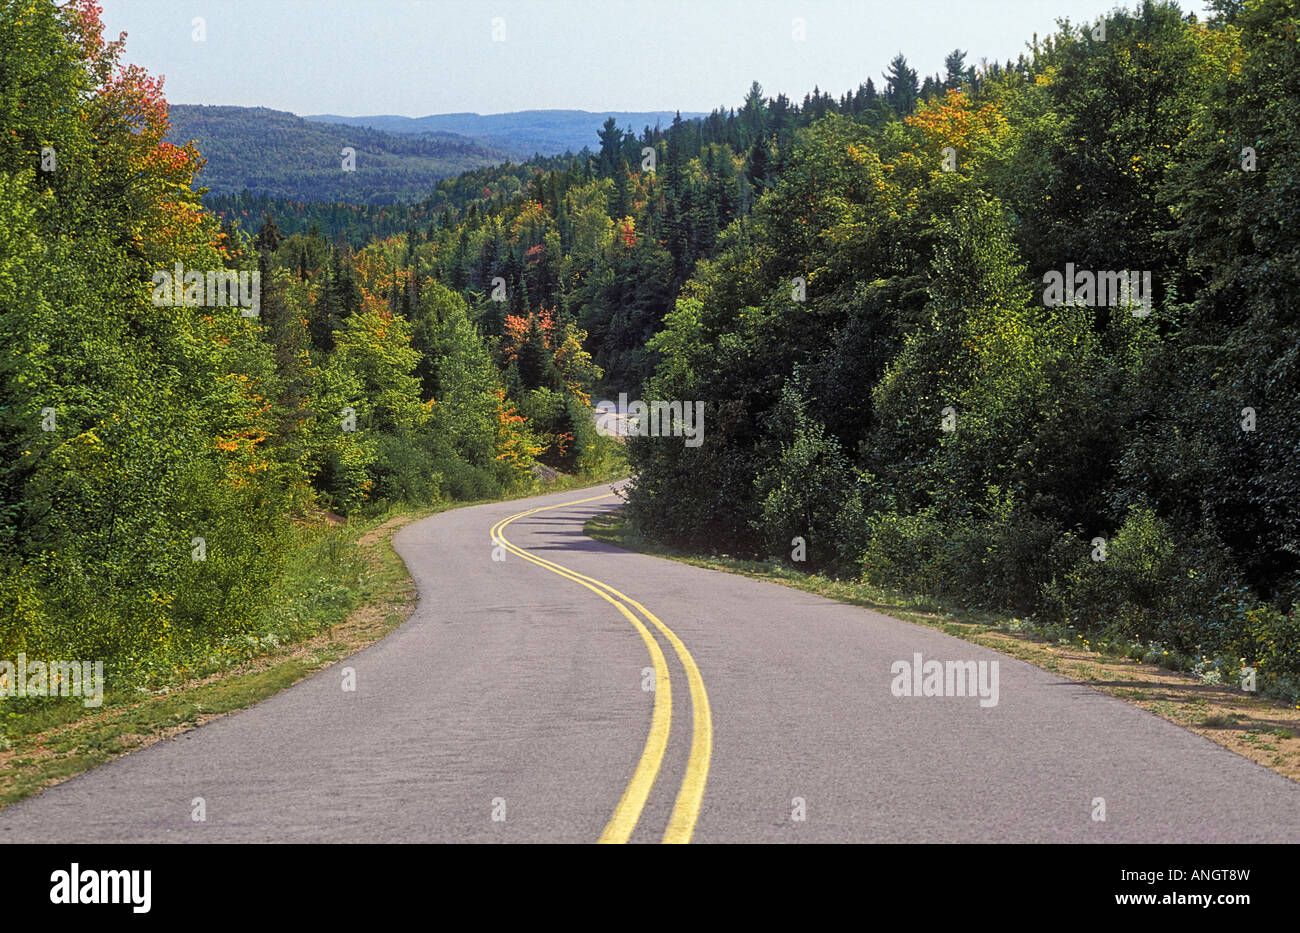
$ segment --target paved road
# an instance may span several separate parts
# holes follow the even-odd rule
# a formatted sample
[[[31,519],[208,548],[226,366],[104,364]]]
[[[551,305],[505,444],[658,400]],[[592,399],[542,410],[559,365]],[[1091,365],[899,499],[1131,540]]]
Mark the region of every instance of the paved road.
[[[386,639],[259,705],[120,759],[0,812],[0,841],[633,841],[1107,842],[1279,842],[1300,839],[1300,786],[1141,710],[1007,657],[927,629],[783,587],[613,549],[582,536],[584,519],[617,503],[601,488],[441,513],[400,531],[395,542],[417,581],[421,599],[413,618]],[[894,696],[901,677],[890,668],[919,654],[923,660],[999,662],[997,704],[985,705],[975,696]],[[342,691],[342,666],[356,669],[356,692]],[[194,797],[206,800],[207,822],[190,820]],[[1094,820],[1095,798],[1105,798],[1105,822]]]

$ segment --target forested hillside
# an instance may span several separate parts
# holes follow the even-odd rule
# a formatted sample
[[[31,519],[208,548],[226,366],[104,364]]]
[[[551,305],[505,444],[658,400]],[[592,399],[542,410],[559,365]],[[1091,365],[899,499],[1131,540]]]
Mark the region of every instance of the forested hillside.
[[[0,141],[0,305],[4,312],[1,647],[145,657],[240,630],[276,569],[284,524],[316,507],[354,515],[388,502],[485,497],[528,486],[537,461],[572,473],[604,469],[610,451],[591,423],[592,394],[705,403],[704,443],[689,447],[678,437],[631,437],[630,520],[640,534],[684,549],[789,560],[797,567],[1022,616],[1048,631],[1233,679],[1240,665],[1254,665],[1266,686],[1300,703],[1300,481],[1298,265],[1300,68],[1295,0],[1217,0],[1208,20],[1155,0],[1036,40],[1018,60],[973,67],[979,53],[954,49],[942,74],[921,78],[901,54],[880,75],[839,96],[814,89],[799,102],[752,85],[740,108],[628,134],[611,118],[579,155],[484,167],[429,186],[418,204],[361,206],[237,196],[200,205],[190,186],[201,153],[166,143],[166,104],[147,75],[113,69],[119,48],[102,44],[92,6],[7,2],[0,20],[6,134]],[[222,308],[150,305],[151,276],[176,264],[260,274],[260,317]],[[191,562],[189,540],[225,541],[221,561]],[[41,170],[42,147],[58,153],[58,171]]]
[[[180,146],[193,141],[206,162],[198,182],[217,195],[237,195],[243,192],[300,201],[344,201],[357,204],[390,205],[422,199],[439,180],[475,168],[497,164],[506,158],[505,154],[478,141],[446,131],[414,135],[397,135],[372,129],[307,121],[289,113],[261,108],[177,105],[170,107],[167,141]],[[345,147],[354,151],[353,170],[342,171]]]
[[[537,172],[568,166],[574,157],[532,159],[521,164],[506,162],[467,172],[438,181],[431,193],[414,203],[400,203],[378,206],[340,201],[298,201],[243,191],[235,195],[206,194],[204,204],[215,213],[247,228],[257,226],[265,217],[273,217],[284,233],[307,233],[313,229],[333,243],[340,240],[359,248],[371,239],[386,237],[413,229],[427,230],[449,210],[463,211],[476,204],[480,210],[494,206],[499,210],[518,194]],[[585,159],[589,153],[583,153],[579,158]]]
[[[590,382],[598,375],[568,323],[546,331],[556,353],[541,362],[563,375],[533,407],[546,412],[541,428],[525,419],[505,392],[501,349],[475,329],[462,297],[415,271],[406,240],[380,241],[357,253],[307,235],[285,239],[268,222],[253,239],[203,210],[191,185],[201,154],[166,141],[168,109],[158,81],[121,61],[122,44],[104,41],[98,10],[90,0],[62,7],[40,0],[5,0],[0,18],[0,277],[0,656],[105,659],[114,685],[229,650],[261,621],[286,561],[291,521],[317,521],[326,508],[347,516],[381,510],[388,504],[490,498],[534,488],[537,458],[573,472],[604,467],[610,441],[598,437],[586,407]],[[232,293],[212,290],[215,277],[233,273]]]
[[[632,520],[647,534],[697,549],[789,557],[804,538],[809,566],[1065,625],[1059,631],[1155,658],[1172,656],[1233,681],[1239,665],[1252,665],[1294,702],[1300,683],[1300,460],[1299,187],[1300,54],[1294,1],[1218,2],[1208,23],[1158,1],[1050,36],[1020,65],[948,81],[945,91],[882,123],[834,113],[782,141],[778,111],[757,109],[752,122],[777,168],[750,216],[722,228],[714,257],[695,265],[670,314],[648,343],[656,367],[646,397],[706,401],[706,443],[694,448],[662,438],[633,438]],[[1149,272],[1150,305],[1098,301],[1091,289],[1061,301],[1052,284],[1076,270]]]
[[[531,110],[492,114],[460,113],[438,114],[416,118],[390,115],[347,117],[328,114],[304,116],[305,120],[370,128],[390,133],[453,133],[470,137],[519,159],[578,152],[590,145],[599,127],[608,119],[614,119],[618,126],[637,134],[644,128],[668,124],[674,117],[673,112],[611,112],[595,113],[579,110]],[[687,113],[686,118],[704,115]]]
[[[605,374],[604,385],[634,391],[651,372],[653,355],[646,347],[700,258],[711,256],[728,226],[742,232],[758,197],[776,182],[795,133],[829,113],[842,113],[869,126],[882,125],[921,94],[938,94],[939,79],[927,79],[921,92],[915,75],[901,55],[891,66],[884,90],[878,93],[872,80],[839,98],[817,90],[797,106],[781,95],[769,101],[757,84],[751,87],[741,109],[696,120],[676,119],[667,127],[630,135],[609,119],[597,135],[595,152],[474,171],[442,182],[429,198],[406,211],[373,207],[341,212],[339,205],[290,205],[250,198],[222,199],[214,203],[229,220],[254,227],[268,216],[296,231],[315,229],[321,238],[375,230],[409,223],[401,238],[419,271],[465,296],[484,331],[493,338],[506,337],[509,319],[527,320],[544,310],[585,330],[585,346]],[[969,71],[954,59],[952,81]]]

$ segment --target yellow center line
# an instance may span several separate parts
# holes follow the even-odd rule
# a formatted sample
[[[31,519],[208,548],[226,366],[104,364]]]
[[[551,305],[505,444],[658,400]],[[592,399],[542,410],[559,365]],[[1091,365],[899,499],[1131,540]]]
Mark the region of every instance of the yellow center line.
[[[628,612],[625,604],[635,607],[668,639],[686,671],[693,709],[693,739],[684,777],[663,839],[663,843],[688,843],[691,839],[701,806],[711,758],[712,742],[711,712],[702,677],[690,653],[677,635],[646,607],[607,584],[549,560],[535,556],[507,541],[502,533],[505,526],[517,519],[540,512],[609,498],[612,493],[524,511],[499,522],[492,530],[492,538],[515,554],[584,586],[618,607],[634,624],[645,641],[655,663],[656,697],[650,735],[636,772],[600,841],[605,842],[625,842],[634,828],[659,769],[666,745],[671,714],[671,692],[668,682],[666,662],[657,643],[640,622]],[[660,683],[665,686],[666,702],[661,709]],[[664,718],[661,737],[659,719],[662,711]]]
[[[655,674],[655,695],[650,730],[639,762],[612,816],[598,841],[602,843],[625,843],[636,826],[661,765],[667,745],[671,719],[671,683],[666,660],[658,644],[639,619],[616,599],[559,565],[553,566],[517,547],[503,537],[501,530],[512,521],[545,509],[533,509],[511,516],[492,528],[492,539],[520,557],[587,588],[615,606],[636,628],[650,653]]]

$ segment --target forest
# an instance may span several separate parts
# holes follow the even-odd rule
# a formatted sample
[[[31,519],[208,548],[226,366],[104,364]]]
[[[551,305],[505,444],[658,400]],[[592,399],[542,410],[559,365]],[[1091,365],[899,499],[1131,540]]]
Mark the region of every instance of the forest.
[[[167,142],[168,110],[159,85],[105,39],[93,4],[6,0],[0,9],[0,321],[0,654],[107,657],[126,671],[148,659],[179,657],[243,630],[284,559],[287,524],[321,510],[359,516],[391,504],[487,498],[534,488],[539,465],[578,475],[605,475],[617,454],[591,421],[592,400],[619,395],[705,404],[703,444],[662,437],[629,437],[628,521],[639,535],[689,552],[756,557],[1022,617],[1051,631],[1231,678],[1242,664],[1256,668],[1266,689],[1300,704],[1300,475],[1297,468],[1300,61],[1296,0],[1216,0],[1203,19],[1156,0],[1030,39],[1016,61],[990,62],[954,49],[942,74],[921,77],[901,53],[879,75],[838,96],[815,88],[797,101],[752,84],[740,107],[637,132],[608,120],[589,151],[467,171],[405,206],[293,202],[246,194],[202,199],[199,149]],[[260,272],[260,313],[150,304],[150,276],[175,265]],[[1098,300],[1089,280],[1150,282],[1145,302]],[[1051,300],[1050,283],[1070,275],[1066,300]],[[207,561],[190,558],[195,536],[207,541]]]
[[[213,194],[236,195],[245,192],[315,202],[342,200],[375,205],[397,204],[419,199],[437,180],[503,162],[506,154],[467,137],[443,131],[416,135],[394,134],[367,128],[308,121],[291,114],[260,107],[169,106],[169,131],[164,140],[178,145],[193,141],[206,161],[199,182]],[[350,148],[365,174],[341,170],[343,149]]]
[[[252,629],[287,561],[293,523],[379,512],[388,504],[496,498],[533,489],[542,463],[574,473],[607,471],[612,442],[598,436],[587,412],[589,386],[599,375],[573,322],[556,320],[510,340],[488,340],[461,294],[431,279],[408,237],[373,242],[360,252],[308,235],[283,237],[269,218],[249,234],[204,209],[192,184],[202,159],[196,147],[166,142],[168,108],[158,81],[122,60],[122,41],[107,41],[94,3],[6,2],[0,12],[0,68],[5,128],[0,144],[0,447],[0,653],[7,657],[106,659],[116,684],[204,656]],[[157,302],[151,282],[173,269],[258,275],[257,313],[188,300]],[[530,394],[518,389],[519,370],[541,373]]]

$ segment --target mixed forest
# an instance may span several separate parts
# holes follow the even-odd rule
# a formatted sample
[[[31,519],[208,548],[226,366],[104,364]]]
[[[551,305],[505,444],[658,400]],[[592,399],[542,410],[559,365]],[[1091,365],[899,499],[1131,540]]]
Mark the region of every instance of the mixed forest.
[[[611,396],[705,402],[705,443],[693,448],[672,437],[629,437],[628,523],[642,536],[688,551],[790,561],[795,567],[1024,618],[1054,631],[1233,680],[1249,664],[1267,688],[1300,703],[1300,223],[1300,5],[1294,0],[1215,0],[1208,16],[1155,0],[1030,38],[1017,60],[993,63],[954,49],[940,75],[920,76],[901,54],[854,90],[789,99],[753,84],[739,107],[640,130],[607,122],[588,151],[468,170],[409,204],[308,203],[247,194],[200,197],[202,153],[166,142],[168,110],[159,85],[104,38],[94,4],[2,0],[0,25],[0,654],[109,657],[123,667],[201,649],[243,630],[283,563],[289,524],[315,514],[367,515],[390,504],[489,498],[535,489],[541,469],[604,476],[620,454],[593,427],[592,400]],[[175,266],[259,273],[261,311],[151,303],[151,275]],[[1066,269],[1150,274],[1151,304],[1045,300],[1045,281]],[[192,560],[193,538],[205,538],[209,559]]]
[[[198,182],[211,194],[232,196],[248,192],[310,202],[341,202],[384,205],[420,200],[440,180],[477,168],[485,168],[506,161],[507,154],[468,137],[446,132],[429,132],[417,135],[387,133],[373,129],[309,121],[289,113],[262,108],[176,105],[169,106],[169,130],[164,141],[181,145],[193,141],[205,160]],[[352,170],[342,171],[344,150],[351,150]]]

